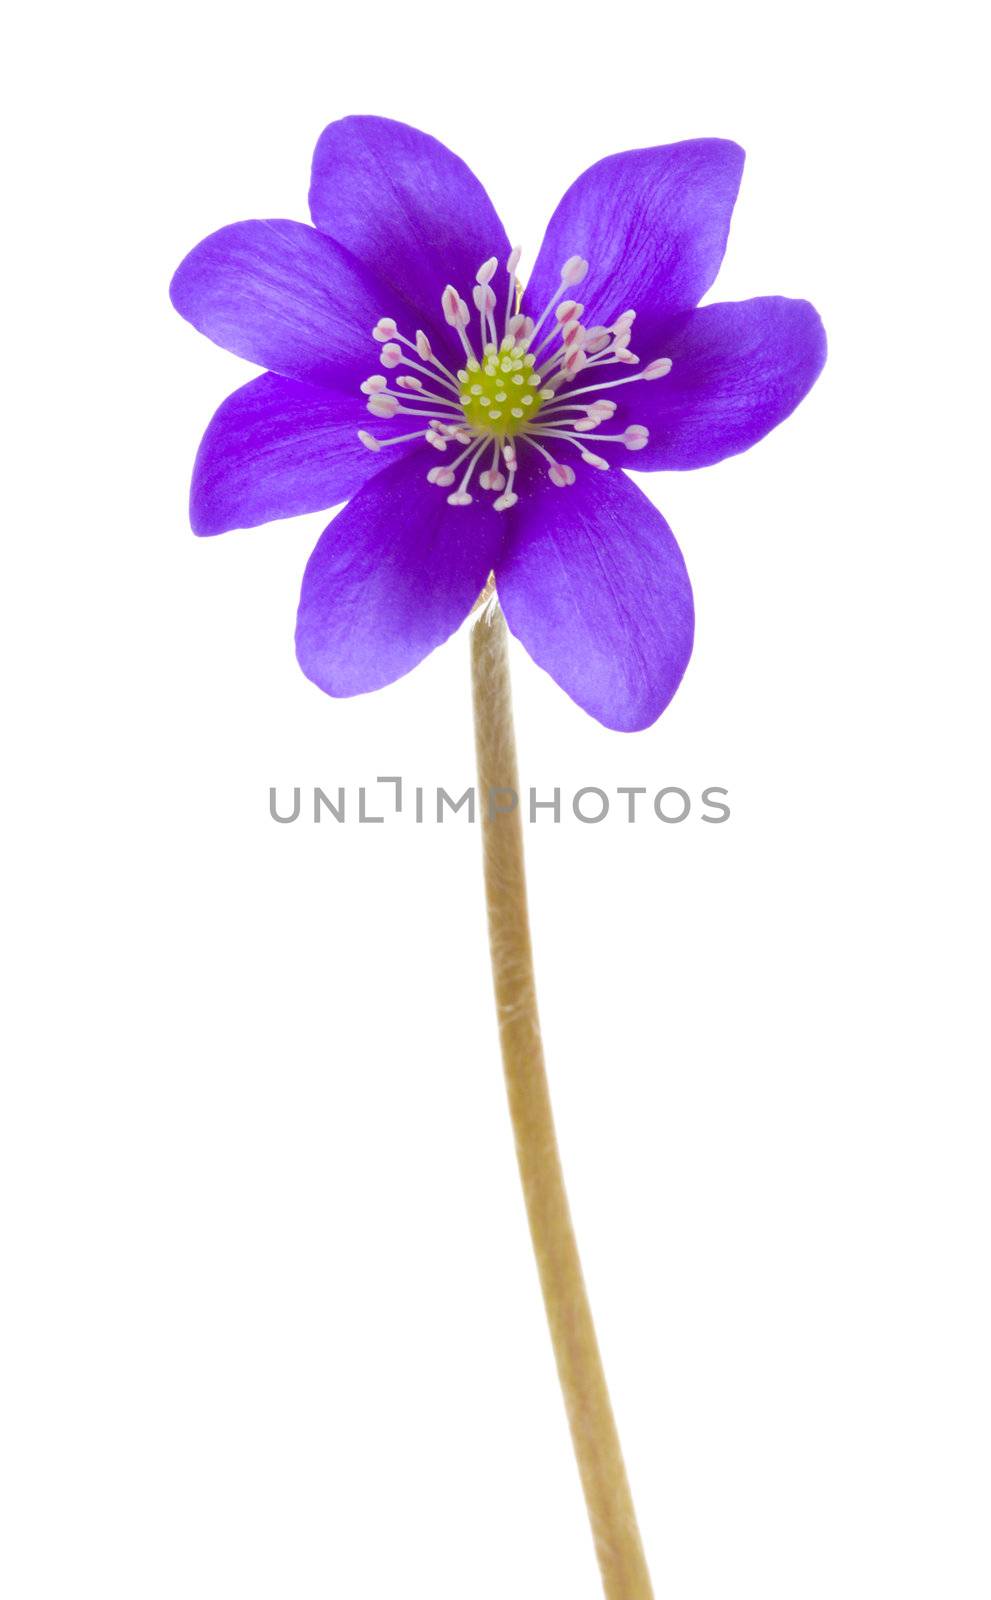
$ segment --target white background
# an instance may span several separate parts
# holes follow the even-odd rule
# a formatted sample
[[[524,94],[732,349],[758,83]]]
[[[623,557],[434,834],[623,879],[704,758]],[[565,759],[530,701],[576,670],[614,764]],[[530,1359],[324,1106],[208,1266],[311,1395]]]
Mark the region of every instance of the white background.
[[[826,374],[796,416],[753,452],[702,473],[642,479],[682,542],[697,593],[697,652],[673,707],[649,733],[612,735],[586,717],[517,648],[513,666],[525,782],[730,788],[730,823],[539,824],[528,832],[533,919],[548,1056],[574,1210],[657,1594],[672,1600],[984,1600],[989,1591],[988,1087],[978,1028],[985,695],[978,650],[987,626],[985,164],[975,109],[985,92],[963,6],[709,4],[705,7],[200,4],[56,6],[21,13],[7,62],[4,561],[10,1039],[2,1137],[4,1592],[12,1600],[595,1600],[599,1587],[536,1288],[502,1094],[484,938],[477,831],[464,823],[276,827],[266,813],[270,784],[356,788],[384,773],[459,790],[473,778],[465,632],[381,695],[334,703],[299,675],[291,645],[299,576],[325,517],[197,542],[186,528],[187,475],[202,426],[249,370],[193,333],[168,307],[167,280],[186,249],[221,223],[258,214],[304,218],[310,151],[326,121],[370,110],[426,126],[477,169],[531,262],[549,209],[579,171],[608,151],[708,134],[738,139],[749,158],[717,299],[781,292],[814,300],[831,336]]]

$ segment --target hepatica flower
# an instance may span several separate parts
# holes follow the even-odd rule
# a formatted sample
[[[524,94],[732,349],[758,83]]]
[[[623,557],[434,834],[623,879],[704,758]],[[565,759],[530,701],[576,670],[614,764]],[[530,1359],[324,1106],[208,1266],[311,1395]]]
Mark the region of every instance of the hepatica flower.
[[[458,628],[494,576],[495,596],[471,633],[472,683],[487,905],[501,1048],[524,1196],[557,1365],[607,1600],[652,1600],[653,1592],[599,1354],[558,1158],[537,1014],[519,811],[491,799],[518,791],[506,628],[584,709],[613,729],[640,730],[658,718],[681,681],[693,644],[693,597],[681,553],[663,517],[622,469],[680,470],[713,464],[752,445],[788,416],[816,379],[826,356],[822,325],[808,302],[774,297],[700,307],[724,253],[744,155],[734,143],[710,138],[612,155],[579,176],[555,210],[525,289],[520,289],[519,258],[483,188],[458,158],[431,137],[384,118],[352,117],[329,125],[316,146],[309,197],[313,226],[282,220],[236,222],[203,240],[180,265],[171,288],[176,309],[215,342],[267,370],[226,399],[208,427],[196,459],[190,504],[194,531],[205,536],[347,503],[322,534],[304,573],[296,646],[303,671],[326,693],[344,697],[380,688],[406,673]]]
[[[692,648],[694,605],[682,555],[664,518],[622,469],[679,470],[710,465],[751,446],[791,413],[812,385],[826,358],[823,326],[810,303],[776,296],[698,307],[720,268],[744,157],[728,140],[700,139],[608,156],[577,178],[554,212],[526,287],[519,293],[519,257],[482,186],[461,160],[429,135],[384,118],[357,116],[330,124],[317,143],[310,192],[311,227],[291,220],[252,220],[223,227],[193,249],[176,272],[170,293],[179,312],[216,343],[267,370],[227,398],[207,428],[194,465],[190,515],[195,533],[210,535],[349,502],[322,534],[305,571],[298,617],[297,654],[304,672],[325,692],[342,697],[377,689],[399,678],[458,629],[492,572],[508,628],[572,698],[611,729],[639,730],[656,720],[679,685]]]

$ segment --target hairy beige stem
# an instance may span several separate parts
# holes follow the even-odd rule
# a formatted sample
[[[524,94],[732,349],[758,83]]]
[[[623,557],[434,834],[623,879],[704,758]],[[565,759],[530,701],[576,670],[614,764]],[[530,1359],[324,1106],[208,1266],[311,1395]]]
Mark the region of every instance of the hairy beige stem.
[[[545,1069],[538,1017],[527,906],[522,827],[519,812],[499,790],[519,793],[505,621],[494,598],[481,611],[472,630],[472,680],[490,946],[504,1070],[523,1191],[556,1362],[607,1600],[651,1600],[653,1595],[609,1397],[566,1196]]]

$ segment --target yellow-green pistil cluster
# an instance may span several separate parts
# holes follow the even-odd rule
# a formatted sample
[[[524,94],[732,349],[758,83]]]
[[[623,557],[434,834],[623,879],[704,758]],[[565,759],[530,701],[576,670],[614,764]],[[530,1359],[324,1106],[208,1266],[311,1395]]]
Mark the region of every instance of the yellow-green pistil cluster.
[[[515,435],[539,412],[543,398],[549,397],[554,391],[541,388],[541,378],[535,370],[535,355],[526,351],[525,346],[507,337],[497,350],[494,345],[488,345],[481,363],[472,357],[458,373],[460,400],[468,424],[474,429],[502,437]]]

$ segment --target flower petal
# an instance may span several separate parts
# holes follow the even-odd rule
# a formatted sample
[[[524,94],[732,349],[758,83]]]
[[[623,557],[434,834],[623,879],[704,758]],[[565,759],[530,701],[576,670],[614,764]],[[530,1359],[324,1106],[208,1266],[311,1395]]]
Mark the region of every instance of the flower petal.
[[[194,465],[189,515],[195,534],[211,535],[329,508],[349,498],[391,458],[372,453],[360,442],[357,431],[369,421],[359,394],[338,392],[298,383],[267,372],[236,391],[222,403],[205,432]],[[403,433],[396,423],[376,422],[377,432],[383,437],[386,426]],[[393,446],[404,453],[416,444]]]
[[[620,471],[588,472],[570,489],[528,485],[514,513],[515,527],[505,553],[495,567],[497,591],[509,626],[533,657],[579,705],[608,727],[626,732],[646,728],[658,718],[678,687],[691,653],[693,637],[692,592],[683,557],[664,519],[639,488]]]
[[[199,330],[228,351],[289,378],[340,388],[348,387],[375,368],[375,348],[369,335],[381,312],[382,286],[340,246],[309,226],[289,220],[252,220],[228,225],[200,242],[182,262],[173,279],[170,292],[174,307]]]
[[[296,633],[297,656],[304,673],[329,695],[349,696],[381,688],[405,674],[458,628],[482,590],[506,534],[505,518],[493,510],[489,496],[463,507],[448,506],[445,492],[425,482],[432,452],[418,450],[381,472],[347,505],[324,532],[311,557],[304,576]]]
[[[745,153],[733,142],[717,139],[700,139],[617,154],[598,162],[579,177],[563,197],[551,219],[524,299],[524,310],[537,317],[556,290],[562,264],[576,253],[589,261],[588,277],[575,295],[586,304],[585,324],[611,323],[627,307],[638,311],[634,348],[643,355],[641,326],[658,324],[696,306],[714,280],[722,260]]]
[[[489,196],[467,165],[436,139],[403,123],[375,116],[351,116],[330,124],[319,138],[314,155],[310,193],[311,216],[317,228],[340,243],[416,308],[422,322],[437,330],[442,289],[451,282],[468,301],[478,267],[494,254],[502,267],[511,246]],[[394,314],[391,301],[383,301],[378,312]]]
[[[662,354],[673,358],[672,370],[663,378],[609,392],[623,401],[623,411],[610,424],[610,431],[620,431],[621,422],[636,420],[650,428],[650,443],[627,464],[639,470],[679,470],[707,466],[749,448],[790,415],[818,378],[826,357],[826,336],[818,313],[807,301],[767,296],[743,302],[716,304],[689,312],[664,334]]]

